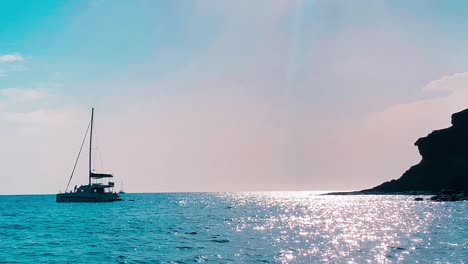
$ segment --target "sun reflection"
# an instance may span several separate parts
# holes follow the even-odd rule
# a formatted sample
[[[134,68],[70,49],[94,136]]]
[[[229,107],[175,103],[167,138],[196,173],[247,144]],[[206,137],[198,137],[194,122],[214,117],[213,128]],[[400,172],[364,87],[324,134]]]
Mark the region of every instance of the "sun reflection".
[[[237,219],[236,232],[253,232],[269,237],[271,245],[278,248],[277,262],[286,263],[307,263],[311,261],[330,262],[342,262],[344,258],[350,263],[383,263],[397,261],[401,261],[423,241],[414,238],[414,234],[427,231],[427,223],[432,219],[432,213],[425,213],[421,219],[413,216],[416,204],[401,197],[383,196],[324,196],[308,192],[300,192],[288,193],[241,193],[233,194],[227,197],[235,205],[248,208],[256,208],[256,216]]]

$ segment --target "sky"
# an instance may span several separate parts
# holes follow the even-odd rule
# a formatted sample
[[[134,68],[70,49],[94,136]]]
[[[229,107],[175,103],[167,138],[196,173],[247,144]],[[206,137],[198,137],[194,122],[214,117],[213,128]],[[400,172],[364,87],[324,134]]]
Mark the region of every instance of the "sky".
[[[450,126],[450,114],[468,108],[468,54],[467,49],[468,3],[464,1],[330,1],[308,0],[202,1],[114,0],[9,0],[0,2],[0,83],[0,194],[54,193],[64,191],[89,121],[91,107],[95,108],[94,167],[96,171],[114,173],[118,190],[122,184],[127,192],[349,190],[365,189],[401,176],[408,168],[421,160],[414,142],[434,130]],[[87,183],[87,150],[84,151],[71,185]]]

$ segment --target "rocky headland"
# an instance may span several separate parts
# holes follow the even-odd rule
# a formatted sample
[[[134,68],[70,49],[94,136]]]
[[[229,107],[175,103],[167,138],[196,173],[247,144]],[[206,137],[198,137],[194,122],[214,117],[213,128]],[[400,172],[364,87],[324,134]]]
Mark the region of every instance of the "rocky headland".
[[[444,129],[436,130],[425,137],[419,138],[415,143],[422,158],[420,162],[409,169],[398,179],[389,181],[370,189],[364,190],[357,193],[362,194],[428,194],[435,195],[430,200],[443,201],[451,201],[468,200],[468,109],[452,114],[451,121],[452,126]]]

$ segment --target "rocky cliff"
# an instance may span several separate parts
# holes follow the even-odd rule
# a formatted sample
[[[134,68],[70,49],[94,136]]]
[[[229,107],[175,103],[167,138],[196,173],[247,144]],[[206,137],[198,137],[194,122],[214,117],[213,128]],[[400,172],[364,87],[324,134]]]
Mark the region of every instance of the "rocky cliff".
[[[399,179],[386,182],[371,189],[362,191],[365,193],[380,193],[411,192],[413,191],[434,193],[445,189],[465,191],[468,191],[468,109],[467,109],[452,115],[452,126],[448,128],[434,131],[427,136],[417,140],[415,144],[418,148],[422,158],[420,163],[413,166],[402,175]]]

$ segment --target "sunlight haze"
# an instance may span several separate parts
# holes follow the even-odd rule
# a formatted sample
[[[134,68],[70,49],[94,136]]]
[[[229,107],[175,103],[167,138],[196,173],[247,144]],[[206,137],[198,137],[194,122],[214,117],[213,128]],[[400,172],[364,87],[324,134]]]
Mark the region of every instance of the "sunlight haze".
[[[55,193],[65,189],[91,114],[91,107],[95,108],[95,170],[114,173],[117,190],[123,184],[126,192],[236,191],[355,190],[367,188],[398,177],[421,159],[414,141],[434,130],[450,126],[450,114],[468,107],[468,56],[466,50],[468,17],[462,12],[468,8],[468,2],[455,1],[449,6],[442,1],[329,1],[298,0],[220,1],[121,1],[117,0],[63,1],[46,0],[42,1],[10,1],[0,4],[0,154],[0,194]],[[82,156],[71,185],[87,183],[87,149]]]

